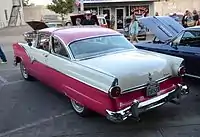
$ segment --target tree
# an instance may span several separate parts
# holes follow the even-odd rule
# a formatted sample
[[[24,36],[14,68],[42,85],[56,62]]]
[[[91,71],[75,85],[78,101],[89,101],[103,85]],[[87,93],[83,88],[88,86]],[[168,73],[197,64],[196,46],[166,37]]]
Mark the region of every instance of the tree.
[[[60,14],[63,20],[64,20],[64,15],[68,15],[66,14],[73,12],[74,2],[74,0],[52,0],[52,3],[49,5],[47,5],[47,8],[50,10],[55,12],[56,13]]]

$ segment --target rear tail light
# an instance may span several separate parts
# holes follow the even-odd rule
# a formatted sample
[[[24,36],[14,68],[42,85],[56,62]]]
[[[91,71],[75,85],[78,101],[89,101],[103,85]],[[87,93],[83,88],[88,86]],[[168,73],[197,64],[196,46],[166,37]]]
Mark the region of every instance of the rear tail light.
[[[186,68],[183,66],[181,66],[178,70],[178,75],[181,76],[185,76],[186,72]]]
[[[111,98],[116,98],[120,96],[121,94],[121,88],[118,86],[113,86],[115,87],[111,87],[109,91],[109,94]]]

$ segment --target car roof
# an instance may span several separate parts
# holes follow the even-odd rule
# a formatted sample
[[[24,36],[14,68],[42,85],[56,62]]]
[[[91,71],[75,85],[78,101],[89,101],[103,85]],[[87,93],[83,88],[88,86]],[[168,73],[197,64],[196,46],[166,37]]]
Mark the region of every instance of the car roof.
[[[58,28],[46,28],[38,31],[41,32],[52,33],[52,34],[57,36],[63,40],[67,45],[72,42],[75,41],[82,39],[89,38],[89,37],[93,37],[109,35],[122,35],[122,34],[114,30],[108,28],[104,28],[99,26],[92,26],[89,25],[85,26],[73,26]],[[66,36],[67,34],[67,38]]]

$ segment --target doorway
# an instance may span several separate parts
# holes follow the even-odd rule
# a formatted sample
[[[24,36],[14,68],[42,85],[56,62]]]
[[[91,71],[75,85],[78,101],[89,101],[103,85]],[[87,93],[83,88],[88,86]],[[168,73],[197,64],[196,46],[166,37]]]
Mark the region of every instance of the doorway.
[[[116,23],[116,29],[123,29],[124,25],[125,12],[125,8],[116,8],[115,11],[115,18],[116,16],[115,23],[116,21],[115,25]]]
[[[106,15],[108,16],[105,16],[106,22],[107,20],[108,27],[110,27],[111,21],[111,8],[103,8],[103,15],[107,14]]]

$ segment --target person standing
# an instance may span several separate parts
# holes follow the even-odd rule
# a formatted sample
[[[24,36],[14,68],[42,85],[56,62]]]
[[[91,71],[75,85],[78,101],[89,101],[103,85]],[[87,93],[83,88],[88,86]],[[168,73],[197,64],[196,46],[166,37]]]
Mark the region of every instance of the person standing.
[[[194,26],[200,25],[199,24],[199,16],[196,10],[194,10],[193,13]]]
[[[156,11],[155,16],[159,16],[159,13],[157,12]]]
[[[7,61],[7,60],[5,55],[2,49],[1,50],[1,45],[0,47],[0,57],[2,61],[1,63],[3,64],[8,62]]]
[[[182,24],[184,28],[187,28],[188,27],[187,22],[189,14],[189,11],[187,9],[182,19]]]
[[[134,41],[138,42],[137,35],[138,37],[138,30],[139,32],[138,28],[139,30],[139,25],[135,15],[132,15],[132,20],[129,26],[129,30],[130,40],[132,44]]]
[[[81,20],[82,19],[78,18],[76,20],[76,25],[79,26],[81,25]]]
[[[90,11],[86,11],[85,16],[87,18],[83,20],[81,24],[84,25],[95,25],[95,21],[90,17],[92,17],[92,13]]]

